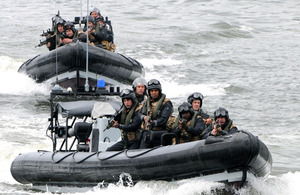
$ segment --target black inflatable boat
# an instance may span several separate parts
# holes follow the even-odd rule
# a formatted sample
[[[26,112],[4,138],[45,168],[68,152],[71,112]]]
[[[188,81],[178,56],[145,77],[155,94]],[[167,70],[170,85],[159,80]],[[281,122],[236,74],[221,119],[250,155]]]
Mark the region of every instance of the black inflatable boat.
[[[19,182],[24,184],[45,185],[56,185],[95,186],[102,181],[109,182],[117,182],[121,173],[128,173],[135,182],[141,180],[175,180],[194,177],[203,177],[210,176],[211,180],[231,183],[234,182],[241,182],[250,176],[259,177],[267,177],[271,170],[272,158],[267,148],[258,138],[247,132],[242,132],[222,137],[210,137],[206,140],[192,142],[188,143],[169,146],[164,146],[151,149],[122,151],[123,152],[93,152],[89,153],[81,152],[36,152],[24,154],[20,154],[13,162],[11,168],[11,172],[14,178]]]
[[[142,180],[164,180],[168,181],[189,178],[198,178],[206,180],[242,185],[246,182],[258,177],[265,178],[270,174],[272,165],[272,156],[265,144],[257,137],[246,131],[241,131],[237,133],[219,137],[210,136],[205,140],[196,141],[182,144],[170,145],[166,142],[162,142],[161,146],[149,149],[126,150],[115,152],[105,152],[106,148],[115,143],[120,137],[120,130],[112,128],[106,131],[106,125],[120,105],[113,101],[104,98],[118,93],[105,91],[86,93],[94,97],[103,97],[95,100],[60,102],[55,102],[56,99],[61,100],[61,96],[76,96],[71,92],[52,92],[50,98],[51,116],[47,134],[53,141],[53,152],[47,151],[41,151],[21,154],[15,158],[11,166],[11,173],[15,180],[23,184],[66,186],[95,186],[101,182],[118,182],[120,176],[127,175],[135,182]],[[56,147],[59,139],[63,140],[60,149]],[[77,143],[77,149],[71,149]],[[65,124],[61,124],[62,119],[65,119]],[[73,142],[67,141],[74,137]],[[82,96],[85,92],[76,94]],[[89,123],[90,117],[93,122]]]
[[[96,86],[99,79],[104,79],[107,85],[131,84],[135,78],[142,77],[144,74],[144,66],[134,59],[121,54],[108,51],[99,47],[88,45],[88,70],[86,73],[86,43],[79,42],[69,44],[43,54],[38,55],[22,64],[18,71],[22,73],[22,72],[27,74],[38,82],[50,81],[51,84],[58,84],[62,87],[65,88],[71,87],[75,91],[80,88],[82,88],[85,84],[88,75],[88,82],[90,86]]]

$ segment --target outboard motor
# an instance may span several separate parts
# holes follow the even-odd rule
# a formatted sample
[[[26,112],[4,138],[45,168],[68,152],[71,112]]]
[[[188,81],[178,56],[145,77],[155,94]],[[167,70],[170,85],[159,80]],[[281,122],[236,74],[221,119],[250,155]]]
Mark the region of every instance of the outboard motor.
[[[77,147],[77,151],[89,151],[89,145],[85,142],[87,142],[92,130],[92,123],[82,122],[77,122],[74,126],[74,134],[76,138],[78,141]]]

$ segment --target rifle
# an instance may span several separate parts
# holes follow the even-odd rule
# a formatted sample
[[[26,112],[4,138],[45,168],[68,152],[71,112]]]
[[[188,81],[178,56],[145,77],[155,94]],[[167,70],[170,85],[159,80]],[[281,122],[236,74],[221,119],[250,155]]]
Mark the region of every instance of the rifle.
[[[103,131],[103,132],[110,128],[114,125],[114,120],[118,120],[120,118],[122,110],[123,110],[123,105],[120,110],[115,112],[113,116],[108,122],[108,123],[106,127]]]
[[[149,134],[150,132],[151,128],[151,124],[150,109],[150,101],[147,101],[147,127]]]
[[[47,44],[47,43],[52,41],[50,40],[55,37],[53,36],[49,36],[51,37],[48,37],[43,41],[40,40],[40,43],[36,46],[35,45],[35,49],[37,47],[40,47]]]
[[[50,35],[51,36],[55,34],[55,31],[51,31],[49,28],[45,33],[44,29],[43,32],[40,36],[46,36],[46,37]]]

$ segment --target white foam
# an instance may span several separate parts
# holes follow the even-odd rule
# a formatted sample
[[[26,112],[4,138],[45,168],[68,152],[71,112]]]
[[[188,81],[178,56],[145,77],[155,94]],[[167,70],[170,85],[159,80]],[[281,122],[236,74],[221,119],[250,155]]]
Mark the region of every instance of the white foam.
[[[23,60],[18,60],[11,58],[7,56],[0,56],[0,93],[2,94],[17,95],[33,95],[37,94],[48,95],[50,92],[49,85],[45,84],[37,84],[35,81],[24,74],[18,73],[18,69],[21,65],[23,62]]]

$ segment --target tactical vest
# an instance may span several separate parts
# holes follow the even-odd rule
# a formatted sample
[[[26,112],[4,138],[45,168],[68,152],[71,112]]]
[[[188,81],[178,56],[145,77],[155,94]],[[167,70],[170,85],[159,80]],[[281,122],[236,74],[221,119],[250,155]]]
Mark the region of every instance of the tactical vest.
[[[127,112],[125,106],[123,109],[121,113],[121,115],[119,123],[122,124],[126,124],[126,125],[132,122],[133,115],[139,111],[138,106],[138,102],[136,102],[133,107],[132,107],[128,113]],[[133,132],[128,132],[121,129],[121,136],[123,140],[126,135],[128,137],[126,138],[130,141],[137,140],[137,136],[138,132],[137,130]]]
[[[112,42],[106,41],[108,40],[105,40],[101,41],[102,48],[107,50],[113,52],[116,50],[116,45]],[[100,33],[100,25],[98,22],[95,28],[95,33]],[[107,32],[110,32],[111,30],[108,24],[105,24],[104,28],[106,28]]]
[[[232,128],[237,127],[233,124],[232,120],[229,119],[229,121],[225,128],[223,130],[227,132],[229,132]]]
[[[179,143],[184,143],[192,141],[200,140],[200,135],[194,136],[189,133],[184,129],[181,131],[180,140],[179,138]],[[191,120],[188,121],[186,125],[191,128],[195,126],[196,119],[202,118],[201,117],[197,115],[199,114],[196,112],[194,112],[194,114],[191,119]],[[179,124],[179,120],[183,119],[179,116],[178,116],[175,122],[175,126],[176,128]]]
[[[149,96],[143,105],[142,112],[143,115],[147,115],[147,106],[149,103],[150,105],[150,108],[150,114],[149,114],[152,121],[157,119],[158,118],[161,111],[161,109],[165,103],[170,101],[171,100],[167,99],[165,94],[162,94],[161,98],[157,101],[152,103],[151,104],[150,103],[150,98]],[[165,130],[165,126],[156,126],[158,127],[154,127],[150,130]],[[141,125],[141,129],[146,130],[148,130],[147,126],[143,121]]]

